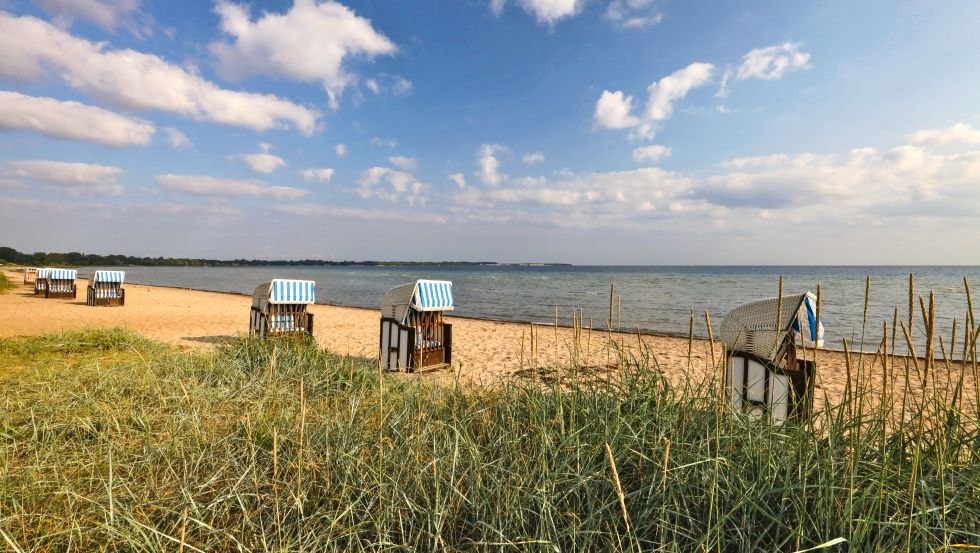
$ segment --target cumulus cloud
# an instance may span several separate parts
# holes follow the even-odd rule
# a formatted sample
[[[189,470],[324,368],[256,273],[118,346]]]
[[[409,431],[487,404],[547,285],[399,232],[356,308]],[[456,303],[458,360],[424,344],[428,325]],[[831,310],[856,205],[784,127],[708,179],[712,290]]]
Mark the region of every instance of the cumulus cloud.
[[[200,196],[209,196],[230,198],[239,197],[268,197],[280,200],[289,200],[301,198],[308,193],[304,190],[290,187],[276,186],[271,186],[261,181],[217,178],[209,176],[164,174],[155,178],[157,185],[167,190]]]
[[[943,145],[956,143],[967,145],[980,145],[980,129],[976,129],[969,125],[964,123],[958,123],[946,128],[920,130],[910,135],[909,139],[912,144],[921,145]]]
[[[741,64],[736,72],[737,78],[741,80],[748,79],[775,80],[781,78],[786,72],[809,69],[810,54],[799,50],[799,44],[787,42],[782,44],[752,50],[745,55]]]
[[[595,106],[594,119],[598,126],[613,129],[621,129],[630,128],[635,135],[647,139],[652,139],[655,135],[657,123],[670,118],[673,113],[675,103],[686,96],[692,90],[702,86],[711,80],[714,68],[711,63],[695,62],[649,85],[647,103],[641,116],[632,115],[633,98],[620,91],[603,91]]]
[[[415,171],[418,167],[418,163],[417,158],[405,156],[389,156],[387,159],[392,165],[404,171]]]
[[[52,137],[90,142],[116,147],[148,144],[155,131],[154,125],[146,121],[122,115],[108,110],[72,101],[62,101],[46,97],[36,97],[8,91],[0,91],[0,129],[33,130]]]
[[[333,168],[309,168],[301,171],[300,174],[304,181],[311,182],[327,183],[331,180],[335,172]]]
[[[372,167],[362,172],[354,192],[364,199],[375,197],[388,202],[404,201],[410,206],[423,206],[427,203],[423,193],[428,189],[428,185],[418,180],[411,174],[385,167]]]
[[[653,0],[613,0],[609,4],[605,13],[606,19],[626,29],[640,29],[661,23],[664,14],[658,10]]]
[[[522,158],[523,163],[527,165],[534,165],[542,163],[546,159],[543,153],[539,151],[535,151],[524,155]]]
[[[275,129],[296,128],[308,136],[316,130],[318,113],[314,110],[273,95],[242,92],[225,89],[193,72],[172,64],[157,56],[128,49],[111,50],[103,43],[95,43],[75,36],[45,21],[30,16],[16,17],[0,11],[0,49],[4,54],[0,59],[0,76],[20,80],[37,80],[48,74],[49,69],[61,77],[68,85],[113,105],[132,110],[159,110],[198,120],[238,126],[260,131]]]
[[[506,176],[499,172],[499,161],[496,156],[506,151],[506,148],[497,144],[482,144],[478,150],[477,157],[477,164],[478,170],[476,174],[482,183],[491,186],[496,186],[500,184]]]
[[[665,146],[659,145],[650,145],[648,146],[635,148],[632,152],[633,159],[639,163],[646,162],[655,163],[671,154],[671,149]]]
[[[370,143],[375,146],[382,147],[392,148],[397,147],[398,143],[397,139],[391,138],[376,137],[371,138]]]
[[[353,10],[331,0],[295,0],[291,8],[284,13],[265,12],[253,22],[248,7],[222,0],[214,8],[219,17],[221,30],[231,38],[232,42],[215,42],[209,46],[218,61],[218,69],[225,77],[235,79],[255,74],[272,76],[300,82],[320,82],[327,92],[332,110],[337,108],[339,95],[356,78],[344,70],[343,63],[348,56],[364,56],[368,58],[396,53],[397,48],[391,41],[373,27],[370,21],[355,14]]]
[[[398,96],[405,96],[411,93],[414,87],[411,81],[398,75],[391,75],[383,73],[374,78],[365,79],[364,84],[367,89],[376,95],[384,93],[389,93]]]
[[[345,144],[337,144],[334,148],[335,154],[339,157],[345,157],[347,153],[347,148]]]
[[[54,16],[56,22],[64,26],[70,26],[75,18],[91,21],[104,30],[112,33],[121,26],[126,28],[132,33],[137,36],[152,34],[148,25],[139,23],[139,21],[148,19],[141,12],[141,0],[33,0],[35,4]]]
[[[189,138],[184,134],[178,130],[173,128],[165,128],[164,131],[167,136],[168,142],[173,149],[182,149],[190,147],[193,145]]]
[[[585,0],[516,0],[517,4],[527,13],[534,16],[538,23],[552,25],[559,21],[579,14],[585,4]],[[490,0],[490,9],[496,15],[500,15],[506,4],[506,0]]]
[[[17,161],[8,161],[0,175],[8,179],[42,183],[58,187],[73,195],[89,194],[110,195],[121,195],[125,190],[117,181],[123,170],[117,167],[94,164],[45,160],[21,160]]]
[[[242,154],[238,154],[231,157],[240,160],[247,164],[251,170],[258,173],[267,174],[287,165],[285,161],[280,157],[269,153],[271,145],[267,143],[260,143],[260,153]]]
[[[467,184],[464,174],[459,172],[457,173],[448,174],[448,178],[456,184],[460,188],[466,188]]]

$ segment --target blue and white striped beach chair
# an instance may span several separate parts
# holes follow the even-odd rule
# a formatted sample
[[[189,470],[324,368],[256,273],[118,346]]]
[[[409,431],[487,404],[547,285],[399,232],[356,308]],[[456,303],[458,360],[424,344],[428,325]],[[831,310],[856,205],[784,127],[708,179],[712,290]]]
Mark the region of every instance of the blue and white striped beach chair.
[[[384,295],[381,307],[380,358],[386,370],[411,372],[417,369],[432,368],[450,365],[452,358],[452,325],[443,321],[443,312],[454,310],[452,283],[448,281],[420,280],[393,288]]]
[[[250,331],[264,338],[270,335],[283,335],[303,333],[313,335],[313,314],[308,312],[308,306],[315,302],[315,282],[306,280],[274,279],[258,286],[254,291],[250,319]]]
[[[34,284],[34,296],[42,295],[41,296],[45,295],[48,279],[48,273],[52,270],[49,268],[37,268]]]
[[[737,307],[728,313],[722,321],[720,335],[728,351],[726,370],[726,386],[729,404],[736,411],[776,423],[808,417],[812,409],[813,362],[797,355],[797,348],[811,349],[823,346],[823,326],[816,316],[816,297],[810,293],[756,301]]]
[[[44,293],[45,298],[77,298],[77,293],[76,281],[77,275],[77,270],[73,269],[68,269],[52,268],[47,271],[46,277],[47,281]]]
[[[125,276],[125,272],[116,270],[98,270],[94,272],[87,288],[87,294],[86,303],[90,306],[125,306],[125,290],[123,287]]]

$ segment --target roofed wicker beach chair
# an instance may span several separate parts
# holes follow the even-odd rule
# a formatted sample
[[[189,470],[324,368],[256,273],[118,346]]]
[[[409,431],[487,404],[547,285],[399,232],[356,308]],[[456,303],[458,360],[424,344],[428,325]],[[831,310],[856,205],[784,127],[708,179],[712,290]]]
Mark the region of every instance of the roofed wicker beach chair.
[[[307,311],[309,305],[314,304],[315,294],[315,282],[307,280],[274,279],[258,286],[253,293],[253,302],[250,319],[250,331],[264,338],[271,335],[313,334],[313,314]]]
[[[454,310],[452,283],[448,281],[420,280],[393,288],[383,296],[381,308],[380,353],[381,362],[387,370],[412,372],[419,369],[434,368],[449,365],[452,359],[452,325],[443,321],[443,312]]]
[[[47,283],[45,291],[45,298],[77,298],[77,293],[76,281],[77,275],[77,270],[73,269],[65,269],[53,268],[48,270],[47,277]]]
[[[37,273],[38,269],[35,267],[29,267],[25,269],[23,283],[24,285],[33,284],[36,280]]]
[[[96,270],[89,282],[87,289],[86,303],[90,306],[125,306],[125,290],[123,286],[125,275],[125,271]]]
[[[726,386],[729,402],[734,411],[746,413],[755,418],[769,420],[776,423],[809,417],[812,407],[813,363],[797,356],[797,347],[810,348],[823,347],[823,327],[816,315],[816,297],[809,293],[754,301],[735,308],[726,315],[722,321],[720,335],[728,350],[726,373]]]
[[[34,295],[36,296],[40,295],[43,296],[46,292],[48,277],[48,273],[52,270],[49,268],[38,268],[36,272],[34,284]]]

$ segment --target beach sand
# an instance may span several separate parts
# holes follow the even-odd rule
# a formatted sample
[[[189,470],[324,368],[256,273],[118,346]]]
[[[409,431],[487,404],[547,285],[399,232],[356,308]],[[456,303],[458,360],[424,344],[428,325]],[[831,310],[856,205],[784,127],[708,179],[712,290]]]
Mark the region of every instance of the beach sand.
[[[616,348],[633,355],[641,350],[656,360],[656,365],[671,382],[700,381],[709,374],[712,345],[708,340],[694,338],[688,360],[689,340],[684,337],[582,330],[576,339],[572,327],[535,324],[537,346],[532,369],[529,324],[451,317],[447,320],[453,324],[453,367],[449,370],[414,374],[411,378],[445,378],[456,374],[463,382],[489,386],[501,379],[530,377],[546,380],[568,377],[572,359],[577,356],[581,373],[605,377],[615,374]],[[125,307],[90,307],[85,304],[86,280],[78,279],[78,299],[48,299],[33,296],[33,286],[22,286],[0,296],[0,337],[31,335],[81,328],[125,328],[184,350],[198,350],[229,342],[247,332],[251,298],[245,295],[127,284]],[[317,305],[312,308],[316,340],[321,346],[337,354],[376,358],[379,346],[379,310]],[[846,359],[842,352],[822,350],[818,351],[818,403],[824,393],[831,402],[836,402],[844,391],[848,373]],[[934,378],[940,388],[956,382],[964,371],[964,403],[975,404],[976,384],[974,368],[938,363]],[[864,374],[857,375],[858,354],[851,357],[852,385],[859,376],[877,390],[881,387],[883,372],[880,356],[864,355]],[[913,395],[920,388],[914,365],[902,356],[893,360],[895,388],[904,388],[905,366],[911,371],[910,385]],[[19,284],[24,279],[21,272],[5,271],[8,277]],[[561,325],[571,324],[571,308],[560,316]],[[713,354],[720,358],[723,347],[716,340]]]

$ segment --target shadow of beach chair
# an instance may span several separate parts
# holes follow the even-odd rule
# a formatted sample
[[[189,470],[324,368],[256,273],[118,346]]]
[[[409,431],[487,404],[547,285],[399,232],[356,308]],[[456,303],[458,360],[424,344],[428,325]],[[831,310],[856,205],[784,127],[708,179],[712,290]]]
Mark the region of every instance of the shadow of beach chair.
[[[814,348],[823,346],[823,325],[816,317],[816,297],[809,292],[804,294],[767,299],[751,302],[735,308],[724,317],[721,326],[720,336],[728,351],[725,379],[728,402],[734,411],[748,414],[757,419],[778,423],[808,418],[812,410],[814,363],[797,357],[797,347]]]
[[[34,284],[36,280],[38,268],[34,267],[25,268],[23,284],[26,285]]]
[[[45,298],[77,298],[77,293],[76,281],[77,275],[77,270],[52,268],[47,272],[47,282],[44,294]]]
[[[315,294],[315,282],[306,280],[274,279],[258,286],[254,291],[249,330],[263,338],[272,335],[313,334],[313,314],[307,311],[309,305],[314,304]]]
[[[454,301],[451,281],[420,280],[393,288],[383,296],[381,305],[380,352],[381,361],[386,370],[412,372],[416,370],[450,365],[452,358],[452,325],[444,322],[442,312],[454,310]]]
[[[34,284],[34,296],[41,296],[45,295],[48,279],[48,274],[51,269],[49,268],[38,268],[36,272]]]
[[[98,270],[94,272],[87,288],[86,304],[90,306],[125,306],[125,290],[123,286],[125,275],[125,271],[116,271]]]

